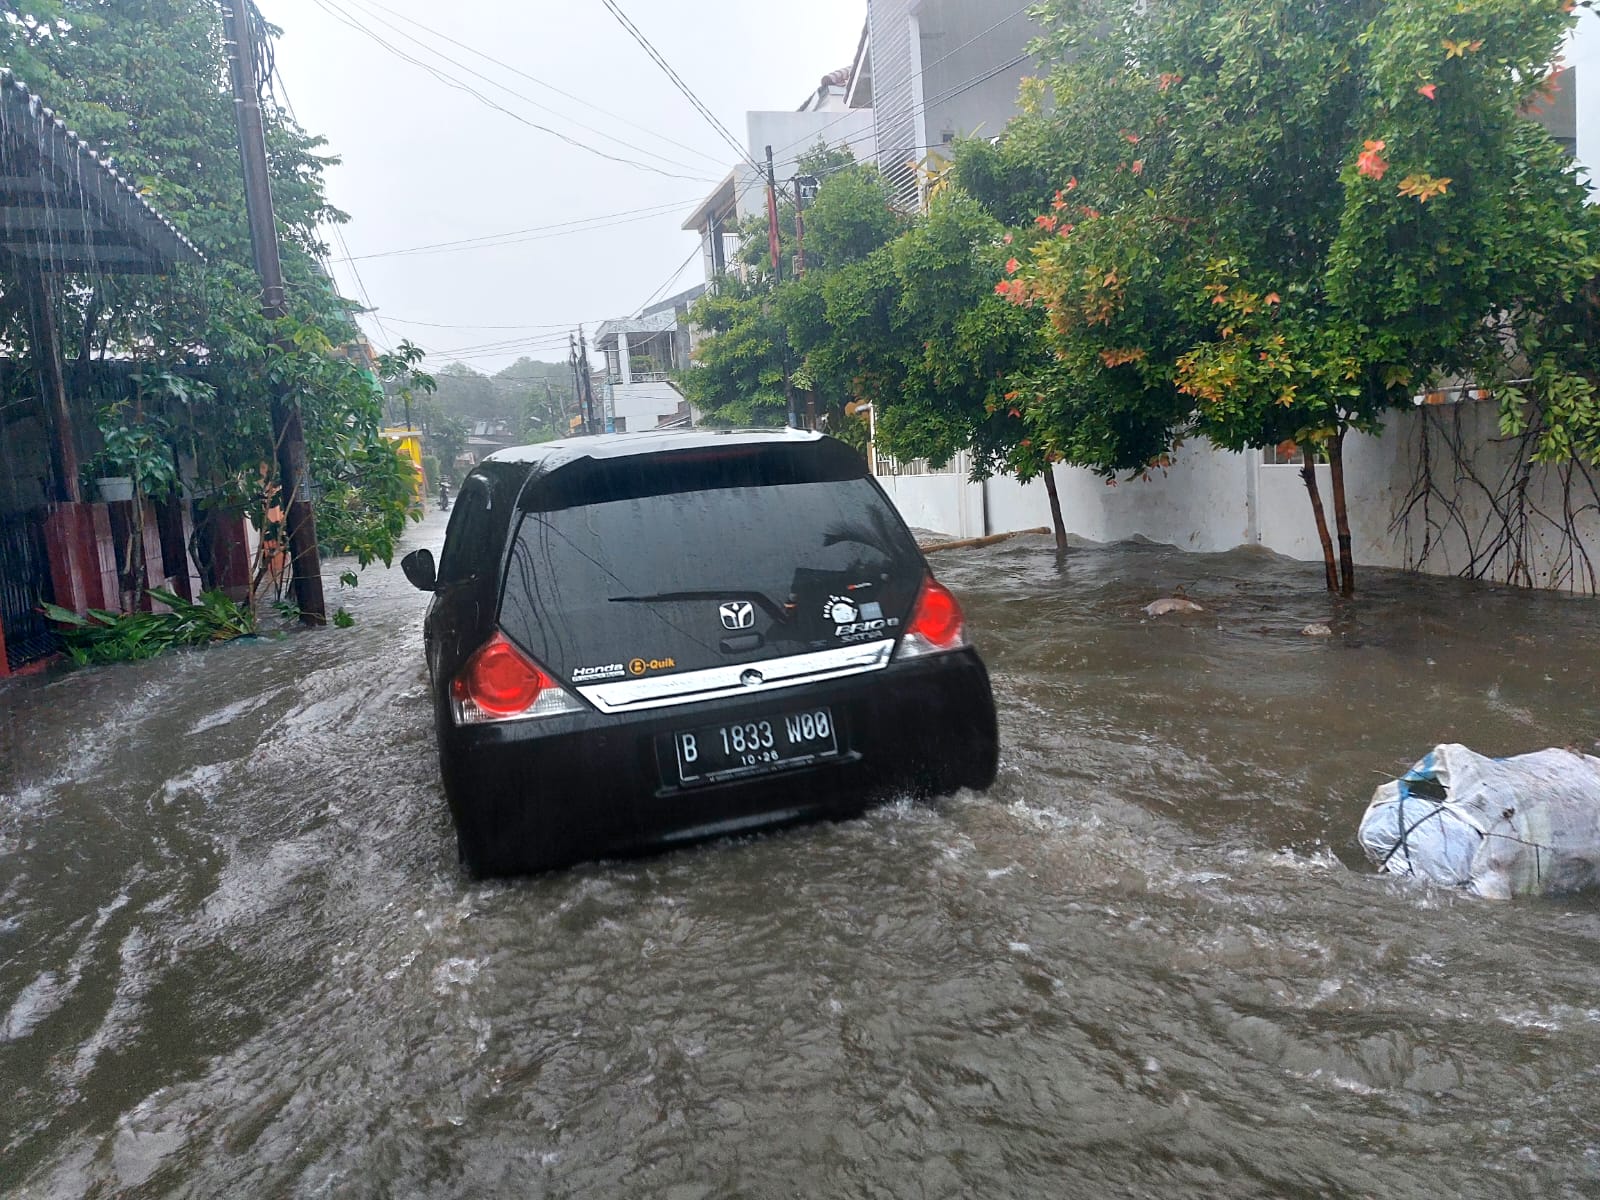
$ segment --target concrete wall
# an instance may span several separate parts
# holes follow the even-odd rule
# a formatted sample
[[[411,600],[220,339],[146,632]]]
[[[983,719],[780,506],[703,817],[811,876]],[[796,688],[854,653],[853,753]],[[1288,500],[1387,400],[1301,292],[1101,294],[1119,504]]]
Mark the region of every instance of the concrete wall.
[[[1012,63],[1037,31],[1022,6],[1011,0],[869,0],[868,11],[873,82],[873,106],[880,166],[902,204],[910,208],[918,202],[917,179],[905,164],[922,160],[946,133],[997,135],[1015,112],[1019,81],[1031,70],[1029,62]]]
[[[1024,76],[1037,73],[1036,59],[1025,56],[1028,43],[1041,32],[1023,9],[1008,0],[992,3],[974,3],[970,0],[923,0],[914,15],[920,40],[923,71],[919,144],[938,145],[946,134],[996,136],[1016,113],[1019,84]]]
[[[773,146],[775,174],[781,187],[796,174],[799,156],[812,150],[820,140],[831,146],[848,146],[858,161],[871,161],[875,153],[873,116],[870,110],[847,110],[841,111],[753,111],[747,113],[747,148],[756,162],[764,163],[765,146]],[[764,210],[764,192],[751,199],[747,193],[753,172],[741,181],[740,211]]]
[[[676,414],[683,397],[672,387],[664,383],[610,384],[611,397],[607,405],[610,417],[626,419],[626,427],[629,432],[637,432],[656,428],[659,418]]]
[[[1420,408],[1393,414],[1381,438],[1352,435],[1346,443],[1346,481],[1357,564],[1452,574],[1470,573],[1501,581],[1521,575],[1536,586],[1587,592],[1596,590],[1582,559],[1586,552],[1600,574],[1600,505],[1580,473],[1539,466],[1529,475],[1529,522],[1521,540],[1494,550],[1505,524],[1494,516],[1526,455],[1522,447],[1499,436],[1496,405],[1487,401]],[[1113,487],[1083,469],[1057,467],[1056,476],[1067,532],[1100,543],[1143,537],[1194,552],[1214,552],[1254,544],[1291,558],[1319,562],[1322,553],[1299,467],[1263,463],[1259,452],[1235,455],[1198,442],[1182,449],[1168,470]],[[1024,486],[1009,478],[973,483],[957,474],[879,478],[908,525],[955,538],[1047,526],[1050,522],[1047,494],[1039,480]],[[1547,518],[1569,507],[1562,494],[1571,478],[1575,541]],[[1426,500],[1411,504],[1426,454],[1436,490]],[[1331,479],[1322,465],[1318,479],[1332,523]]]

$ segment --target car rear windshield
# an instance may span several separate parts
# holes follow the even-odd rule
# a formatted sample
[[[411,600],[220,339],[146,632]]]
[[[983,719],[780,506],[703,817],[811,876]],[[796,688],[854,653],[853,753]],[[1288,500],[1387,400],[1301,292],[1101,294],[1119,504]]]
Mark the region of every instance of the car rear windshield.
[[[509,558],[500,618],[505,631],[557,675],[574,683],[665,673],[805,652],[892,636],[914,599],[924,569],[919,551],[890,505],[852,457],[809,465],[804,454],[666,455],[575,464],[552,478],[585,468],[568,481],[529,496]]]

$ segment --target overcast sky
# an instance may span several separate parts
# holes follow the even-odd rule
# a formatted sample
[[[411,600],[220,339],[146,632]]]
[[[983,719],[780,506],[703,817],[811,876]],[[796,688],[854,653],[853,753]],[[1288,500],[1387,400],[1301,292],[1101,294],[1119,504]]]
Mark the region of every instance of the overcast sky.
[[[430,368],[457,358],[490,373],[522,356],[565,359],[567,329],[634,313],[649,299],[687,288],[703,279],[695,235],[678,226],[732,165],[735,155],[598,0],[257,0],[264,16],[284,29],[275,51],[287,98],[303,127],[326,138],[342,162],[327,172],[329,198],[352,218],[332,244],[336,278],[347,296],[369,299],[378,316],[361,319],[374,343],[387,348],[404,336],[428,350]],[[851,63],[865,17],[865,0],[812,0],[798,7],[769,0],[616,0],[672,67],[742,143],[747,110],[798,108],[826,73]],[[398,255],[392,251],[525,230],[519,243]],[[516,114],[498,111],[394,53],[411,55]],[[524,122],[541,125],[628,163],[610,161]],[[587,228],[571,223],[628,212]],[[360,24],[395,49],[385,49]]]

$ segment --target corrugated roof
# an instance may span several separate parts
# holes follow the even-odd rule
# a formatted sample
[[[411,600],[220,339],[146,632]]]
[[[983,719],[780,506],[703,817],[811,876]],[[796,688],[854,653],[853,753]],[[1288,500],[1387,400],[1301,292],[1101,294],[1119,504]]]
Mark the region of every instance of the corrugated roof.
[[[0,68],[0,257],[52,272],[161,273],[181,261],[203,261],[203,254],[106,159],[96,153],[8,69]]]

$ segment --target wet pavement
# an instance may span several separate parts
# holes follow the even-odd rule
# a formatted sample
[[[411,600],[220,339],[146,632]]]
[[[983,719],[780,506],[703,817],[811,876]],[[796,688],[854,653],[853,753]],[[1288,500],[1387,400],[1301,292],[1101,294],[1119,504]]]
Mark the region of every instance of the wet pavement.
[[[1600,603],[1368,571],[1351,604],[1324,595],[1320,568],[1249,553],[1199,557],[1145,544],[1076,549],[1062,565],[1040,538],[934,557],[963,602],[993,672],[1002,717],[1002,775],[990,795],[879,808],[864,818],[510,883],[470,884],[459,876],[433,754],[420,651],[421,595],[379,568],[341,598],[357,626],[0,686],[0,1188],[4,1196],[786,1196],[1535,1197],[1600,1195],[1600,905],[1589,899],[1496,904],[1374,876],[1353,837],[1371,790],[1442,740],[1497,755],[1600,738]],[[1204,612],[1150,620],[1139,609],[1181,583]],[[438,541],[437,516],[411,538]]]

